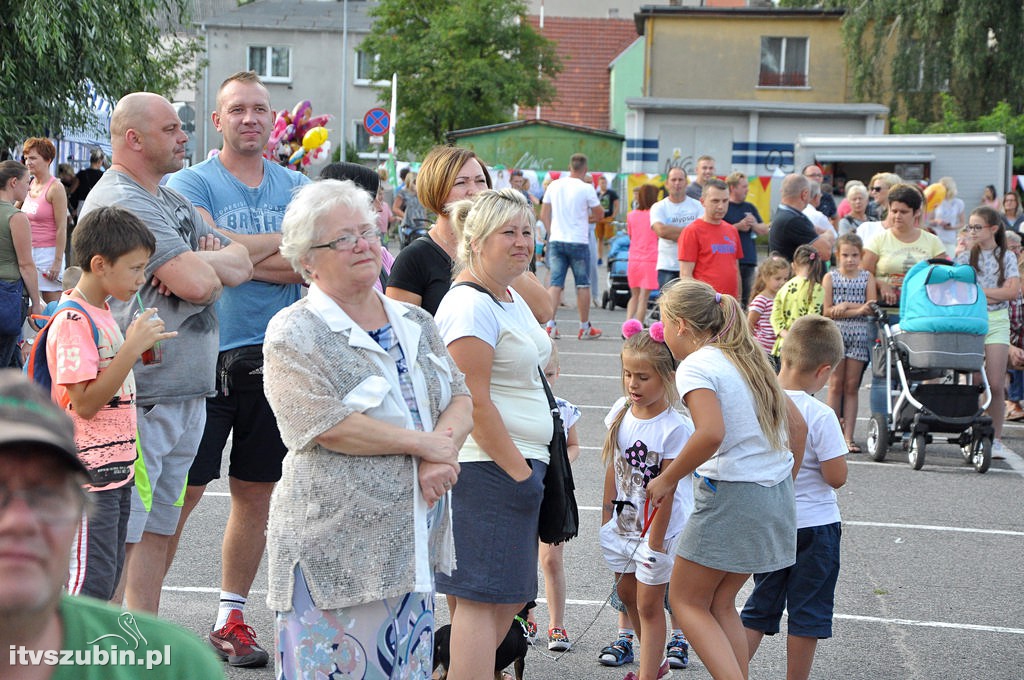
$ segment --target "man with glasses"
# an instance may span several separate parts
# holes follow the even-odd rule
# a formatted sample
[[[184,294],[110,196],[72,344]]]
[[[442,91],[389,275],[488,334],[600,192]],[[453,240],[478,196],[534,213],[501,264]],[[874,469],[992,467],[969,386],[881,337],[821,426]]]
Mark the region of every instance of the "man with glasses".
[[[811,192],[810,181],[802,175],[790,174],[783,179],[781,191],[781,201],[771,222],[769,233],[769,250],[791,261],[796,250],[801,245],[810,243],[824,260],[830,258],[834,239],[831,232],[819,234],[812,223],[802,211],[809,203]]]
[[[157,613],[172,539],[178,523],[181,498],[187,474],[198,447],[206,417],[205,398],[213,392],[218,339],[218,323],[214,305],[225,286],[237,286],[249,279],[253,270],[246,247],[213,230],[185,197],[160,183],[166,174],[182,169],[187,138],[174,107],[160,95],[139,92],[124,96],[113,110],[110,127],[114,162],[86,199],[81,215],[110,204],[131,211],[145,223],[156,239],[156,248],[145,270],[148,283],[139,290],[135,302],[110,301],[111,310],[123,331],[141,306],[157,308],[167,330],[179,332],[173,343],[166,343],[161,363],[135,365],[139,439],[143,469],[137,471],[127,536],[125,591],[128,608]]]
[[[143,672],[137,664],[153,663],[147,672],[162,679],[223,678],[219,663],[192,634],[168,622],[126,612],[87,597],[71,597],[64,593],[71,545],[87,502],[82,485],[90,477],[77,457],[72,421],[44,393],[16,370],[1,370],[0,375],[0,647],[0,678],[101,678],[116,680],[140,677]],[[132,656],[129,666],[126,651]]]
[[[837,230],[838,220],[838,211],[831,191],[822,191],[820,201],[816,209],[828,219],[832,226],[833,230]],[[803,167],[802,174],[812,182],[822,185],[824,182],[824,173],[822,168],[816,164],[810,164]]]
[[[169,562],[173,557],[185,523],[211,481],[220,477],[222,452],[231,436],[229,479],[231,504],[222,544],[222,572],[219,610],[209,638],[216,651],[233,666],[256,667],[267,665],[269,656],[256,642],[253,630],[244,623],[243,611],[265,547],[265,534],[272,490],[280,478],[286,449],[282,442],[275,419],[263,391],[263,343],[267,324],[274,314],[301,298],[301,278],[279,254],[282,217],[295,189],[309,182],[306,176],[266,160],[262,155],[272,130],[274,118],[267,89],[254,72],[233,73],[219,88],[212,120],[223,137],[222,149],[214,157],[172,175],[167,185],[181,192],[218,231],[247,247],[253,268],[252,280],[225,291],[216,305],[221,329],[215,395],[206,399],[206,423],[201,443],[189,473],[184,505],[170,549]]]

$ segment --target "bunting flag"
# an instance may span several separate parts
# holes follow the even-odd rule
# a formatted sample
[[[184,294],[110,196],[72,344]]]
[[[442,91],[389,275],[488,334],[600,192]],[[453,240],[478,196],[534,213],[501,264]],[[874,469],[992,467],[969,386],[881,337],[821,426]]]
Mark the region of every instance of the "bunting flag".
[[[770,176],[759,176],[757,178],[761,184],[762,190],[767,191],[772,179]]]
[[[552,180],[558,180],[561,175],[561,171],[549,171],[547,176],[550,176]]]

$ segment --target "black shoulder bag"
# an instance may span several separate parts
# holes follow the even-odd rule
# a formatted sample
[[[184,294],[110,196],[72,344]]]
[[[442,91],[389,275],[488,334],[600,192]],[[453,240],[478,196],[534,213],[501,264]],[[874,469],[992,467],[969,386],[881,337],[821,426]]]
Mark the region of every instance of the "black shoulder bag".
[[[550,457],[544,480],[544,493],[541,505],[538,531],[540,540],[545,543],[556,545],[577,536],[579,524],[578,508],[574,493],[575,487],[568,455],[565,431],[561,415],[542,369],[538,367],[540,378],[545,390],[553,420],[553,432],[549,447]]]
[[[579,520],[578,508],[574,493],[575,487],[568,455],[565,430],[561,416],[552,392],[544,375],[542,367],[538,367],[539,376],[546,394],[553,421],[552,439],[549,444],[549,461],[544,480],[544,492],[539,515],[538,535],[541,541],[548,544],[558,544],[578,536]],[[490,290],[473,282],[464,281],[453,285],[466,285],[486,294],[500,307],[500,303]]]

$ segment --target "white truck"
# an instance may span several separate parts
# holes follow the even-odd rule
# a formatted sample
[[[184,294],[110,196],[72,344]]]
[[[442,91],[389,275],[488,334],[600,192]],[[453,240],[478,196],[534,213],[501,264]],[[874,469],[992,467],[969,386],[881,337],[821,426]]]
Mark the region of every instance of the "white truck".
[[[906,181],[933,183],[946,176],[952,177],[957,184],[958,194],[969,210],[980,204],[986,185],[993,185],[1001,201],[1002,192],[1009,191],[1012,174],[1013,148],[1002,133],[959,133],[955,134],[891,135],[802,135],[797,137],[794,149],[794,172],[800,172],[806,164],[816,163],[824,167],[827,182],[840,189],[846,180],[858,179],[866,184],[876,172],[894,172]]]

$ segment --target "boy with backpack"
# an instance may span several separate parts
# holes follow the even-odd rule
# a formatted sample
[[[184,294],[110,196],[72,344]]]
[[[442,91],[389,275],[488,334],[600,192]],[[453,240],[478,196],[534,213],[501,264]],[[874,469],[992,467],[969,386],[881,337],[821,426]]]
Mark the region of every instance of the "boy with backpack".
[[[91,478],[85,489],[90,492],[92,509],[84,515],[72,549],[68,591],[109,601],[114,595],[124,562],[126,529],[130,512],[136,450],[135,384],[132,369],[136,361],[157,342],[177,336],[177,332],[164,332],[164,323],[155,317],[156,309],[146,309],[122,334],[105,300],[111,296],[126,302],[134,298],[137,290],[146,283],[145,268],[156,246],[152,233],[134,214],[114,206],[91,211],[78,223],[72,238],[73,253],[83,272],[77,286],[64,292],[57,308],[36,343],[27,371],[39,383],[49,380],[52,399],[72,416],[78,453]]]

